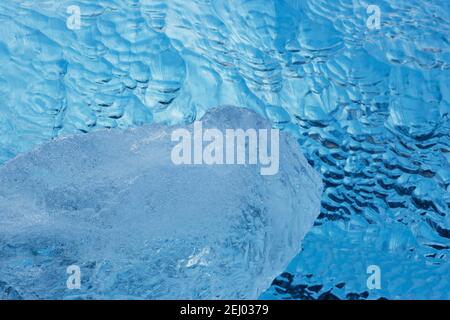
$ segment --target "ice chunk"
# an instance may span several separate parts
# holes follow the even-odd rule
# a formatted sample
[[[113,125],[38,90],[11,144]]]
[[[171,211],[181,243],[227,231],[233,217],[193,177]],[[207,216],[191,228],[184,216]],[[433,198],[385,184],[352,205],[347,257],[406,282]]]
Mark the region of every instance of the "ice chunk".
[[[24,298],[231,298],[256,298],[286,266],[299,251],[302,239],[311,227],[320,210],[321,181],[300,152],[297,141],[286,133],[280,132],[279,173],[267,177],[260,174],[259,165],[174,165],[169,157],[176,142],[171,142],[171,134],[176,127],[151,125],[124,131],[112,129],[57,140],[7,163],[0,171],[0,279],[16,290]],[[270,124],[250,110],[229,107],[214,109],[203,117],[203,128],[270,129]],[[73,264],[80,268],[81,289],[70,290],[66,288],[67,268]],[[192,132],[193,124],[185,128]]]

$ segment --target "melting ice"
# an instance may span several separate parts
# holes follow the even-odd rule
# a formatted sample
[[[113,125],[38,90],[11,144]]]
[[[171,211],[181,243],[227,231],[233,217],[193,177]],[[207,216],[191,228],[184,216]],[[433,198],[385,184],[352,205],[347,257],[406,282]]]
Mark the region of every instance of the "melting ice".
[[[177,165],[172,163],[171,153],[174,146],[170,133],[181,128],[151,125],[125,131],[107,130],[57,140],[7,163],[0,171],[0,278],[24,298],[164,298],[168,299],[257,298],[283,270],[300,249],[301,241],[320,212],[321,180],[300,152],[296,139],[283,132],[280,137],[280,171],[276,176],[261,176],[259,165]],[[270,123],[258,117],[253,111],[228,107],[209,111],[202,120],[204,127],[238,129],[270,129]],[[73,265],[79,266],[81,273],[81,290],[66,289],[66,268]],[[185,129],[194,132],[192,124]]]

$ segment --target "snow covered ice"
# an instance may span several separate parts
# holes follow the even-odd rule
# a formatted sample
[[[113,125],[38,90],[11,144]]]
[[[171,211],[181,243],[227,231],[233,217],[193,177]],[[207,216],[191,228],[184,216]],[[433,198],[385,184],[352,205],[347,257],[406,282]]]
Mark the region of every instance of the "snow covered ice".
[[[300,250],[302,240],[319,214],[322,185],[320,177],[309,165],[299,150],[297,140],[285,132],[280,133],[280,158],[278,175],[262,176],[257,165],[173,165],[170,156],[174,145],[170,135],[176,127],[149,125],[129,130],[106,130],[59,139],[9,161],[0,171],[0,280],[22,298],[248,298],[257,298]],[[271,125],[250,110],[228,107],[210,110],[202,119],[203,128],[271,129]],[[77,264],[81,271],[81,290],[66,289],[66,267]]]

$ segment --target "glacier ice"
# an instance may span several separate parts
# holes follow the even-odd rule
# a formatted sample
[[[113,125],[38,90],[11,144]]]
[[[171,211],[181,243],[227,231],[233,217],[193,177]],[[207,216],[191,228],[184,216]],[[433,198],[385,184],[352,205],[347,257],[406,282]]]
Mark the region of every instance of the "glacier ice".
[[[274,176],[260,175],[259,165],[174,165],[171,159],[171,152],[175,144],[170,137],[175,127],[151,125],[124,131],[106,130],[59,139],[12,160],[0,169],[0,280],[12,287],[22,298],[164,298],[168,299],[257,298],[300,250],[301,241],[320,212],[321,178],[309,165],[299,150],[297,140],[283,131],[280,136],[280,172]],[[232,129],[271,129],[270,123],[247,109],[227,107],[210,110],[202,119],[203,128]],[[66,267],[79,265],[81,273],[81,290],[66,289]],[[192,132],[193,124],[187,127]]]
[[[290,299],[337,297],[341,299],[414,298],[450,298],[450,142],[450,93],[449,0],[227,0],[204,1],[167,0],[2,0],[0,4],[0,149],[0,164],[53,138],[105,128],[126,128],[151,123],[188,123],[199,118],[209,109],[219,105],[235,105],[256,110],[276,126],[290,131],[298,137],[303,154],[321,175],[325,185],[320,216],[304,241],[303,249],[263,297]],[[366,266],[378,264],[382,271],[382,290],[369,290],[366,286]],[[78,30],[67,29],[68,6],[80,6],[81,26]],[[381,15],[381,28],[367,28],[368,5],[378,5]]]

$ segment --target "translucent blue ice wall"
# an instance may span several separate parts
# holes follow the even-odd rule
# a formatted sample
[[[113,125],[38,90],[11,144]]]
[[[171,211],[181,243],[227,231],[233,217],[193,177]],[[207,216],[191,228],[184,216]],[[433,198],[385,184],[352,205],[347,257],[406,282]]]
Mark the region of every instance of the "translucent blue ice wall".
[[[307,159],[321,174],[325,184],[321,214],[313,229],[303,242],[303,249],[262,298],[450,298],[450,120],[450,48],[450,2],[446,0],[290,0],[233,1],[83,0],[2,0],[0,7],[0,163],[56,137],[108,127],[126,128],[152,122],[167,123],[189,122],[202,116],[207,109],[221,105],[232,105],[254,109],[274,124],[295,134]],[[366,284],[369,265],[378,265],[381,271],[381,289],[369,289]],[[79,27],[75,16],[78,7],[81,15]]]

